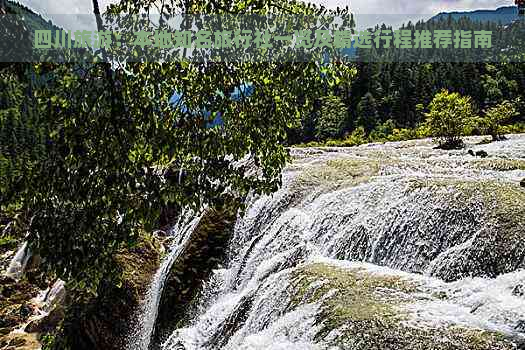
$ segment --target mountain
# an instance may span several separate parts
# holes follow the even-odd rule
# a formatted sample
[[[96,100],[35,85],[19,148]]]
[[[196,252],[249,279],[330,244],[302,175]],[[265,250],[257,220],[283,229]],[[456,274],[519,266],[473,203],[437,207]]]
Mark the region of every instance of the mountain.
[[[53,30],[53,31],[62,29],[55,25],[49,20],[46,21],[42,16],[36,13],[27,7],[23,5],[13,1],[5,1],[5,7],[6,13],[15,15],[24,16],[23,20],[25,24],[30,31],[39,30]]]
[[[514,6],[509,6],[507,7],[501,7],[495,10],[478,10],[466,12],[452,12],[448,13],[446,12],[440,13],[429,20],[431,21],[446,20],[450,16],[454,19],[458,19],[464,17],[466,17],[473,21],[482,22],[486,22],[488,21],[498,23],[505,25],[509,24],[518,19],[518,8]]]
[[[25,62],[32,57],[39,59],[43,52],[33,49],[34,38],[36,30],[51,30],[51,41],[54,42],[61,39],[57,37],[63,29],[54,24],[51,20],[47,20],[40,15],[29,8],[17,2],[8,0],[0,0],[0,14],[15,15],[13,16],[0,16],[0,28],[5,30],[0,32],[0,62]],[[52,52],[52,56],[47,55],[46,59],[52,59],[63,60],[65,51],[56,50]],[[88,50],[81,49],[74,52],[83,55],[90,54]],[[12,45],[13,41],[19,43],[16,47]],[[75,41],[71,39],[71,45],[74,45]]]

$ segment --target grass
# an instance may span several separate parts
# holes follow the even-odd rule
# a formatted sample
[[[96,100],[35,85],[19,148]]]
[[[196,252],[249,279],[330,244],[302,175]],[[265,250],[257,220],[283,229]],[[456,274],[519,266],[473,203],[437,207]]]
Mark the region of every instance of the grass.
[[[16,248],[18,244],[18,239],[12,236],[3,236],[5,237],[0,237],[0,252],[16,249]]]

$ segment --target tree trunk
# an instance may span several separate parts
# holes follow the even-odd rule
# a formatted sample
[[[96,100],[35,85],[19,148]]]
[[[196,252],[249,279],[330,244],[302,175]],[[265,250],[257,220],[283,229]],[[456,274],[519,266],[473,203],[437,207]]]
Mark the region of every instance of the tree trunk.
[[[102,20],[100,12],[100,9],[98,4],[98,0],[92,0],[93,6],[93,11],[96,18],[97,28],[98,31],[103,31],[104,29]],[[0,0],[0,1],[4,1],[2,0]]]
[[[99,32],[104,31],[104,26],[103,24],[99,6],[98,1],[99,0],[92,0],[93,8],[93,12],[95,16],[97,25],[97,29]],[[111,85],[111,87],[114,87],[113,74],[112,76],[111,66],[107,60],[107,58],[106,53],[104,49],[102,49],[102,56],[104,61],[106,78],[108,79]]]

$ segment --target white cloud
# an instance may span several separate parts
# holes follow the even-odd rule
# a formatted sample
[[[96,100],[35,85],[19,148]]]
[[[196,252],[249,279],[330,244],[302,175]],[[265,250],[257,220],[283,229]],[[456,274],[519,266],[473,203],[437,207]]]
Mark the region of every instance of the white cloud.
[[[358,28],[361,29],[373,26],[378,23],[384,23],[389,24],[395,27],[400,25],[409,21],[415,22],[419,20],[426,20],[441,12],[464,11],[482,9],[495,9],[502,6],[510,6],[514,4],[514,0],[444,0],[440,1],[430,0],[420,0],[416,1],[408,0],[355,0],[351,1],[337,0],[317,0],[317,2],[331,8],[338,6],[343,7],[348,5],[351,11],[355,14]]]
[[[357,15],[358,27],[362,28],[379,22],[393,25],[397,25],[408,20],[415,21],[422,19],[427,19],[440,12],[447,11],[458,11],[478,9],[493,9],[503,6],[513,5],[514,0],[444,0],[440,1],[430,0],[354,0],[350,2],[342,0],[314,0],[312,1],[332,8],[338,6],[342,7],[348,5],[353,13]],[[95,28],[94,19],[92,15],[92,0],[18,0],[58,24],[69,29],[82,29],[86,27]],[[101,10],[105,9],[108,4],[117,2],[117,0],[99,0]],[[365,16],[362,14],[370,14]]]
[[[93,10],[92,5],[92,0],[17,0],[32,8],[40,13],[51,14],[91,14]],[[99,5],[103,11],[109,3],[115,3],[118,1],[104,0],[99,0]]]
[[[77,30],[88,29],[93,30],[97,27],[93,15],[92,0],[15,0],[27,6],[47,19],[51,19],[56,24],[67,29]],[[99,0],[99,5],[102,11],[104,11],[108,4],[118,2],[115,0]]]
[[[352,12],[359,14],[403,14],[412,15],[417,14],[432,15],[442,11],[457,11],[477,9],[494,9],[503,6],[508,6],[513,5],[514,0],[444,0],[440,1],[430,0],[420,0],[416,1],[406,0],[355,0],[351,1],[335,0],[318,0],[317,2],[329,7],[334,7],[338,6],[342,7],[348,5]]]

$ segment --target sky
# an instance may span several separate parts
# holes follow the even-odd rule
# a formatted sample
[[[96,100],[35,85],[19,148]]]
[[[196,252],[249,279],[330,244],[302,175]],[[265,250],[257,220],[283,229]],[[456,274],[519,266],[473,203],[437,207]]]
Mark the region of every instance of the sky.
[[[351,1],[339,0],[313,0],[312,2],[319,3],[331,8],[338,6],[349,6],[352,12],[356,14],[358,29],[362,29],[378,22],[385,23],[396,26],[409,20],[416,21],[420,19],[427,19],[440,12],[460,11],[480,9],[493,9],[503,6],[509,6],[514,4],[514,0],[443,0],[439,1],[433,0],[355,0]],[[94,28],[94,21],[92,17],[92,0],[17,0],[59,25],[68,29],[85,29],[89,27]],[[117,2],[117,0],[99,0],[100,7],[104,9],[109,3]],[[69,14],[69,16],[60,16],[60,14]],[[70,16],[72,14],[78,16]]]

